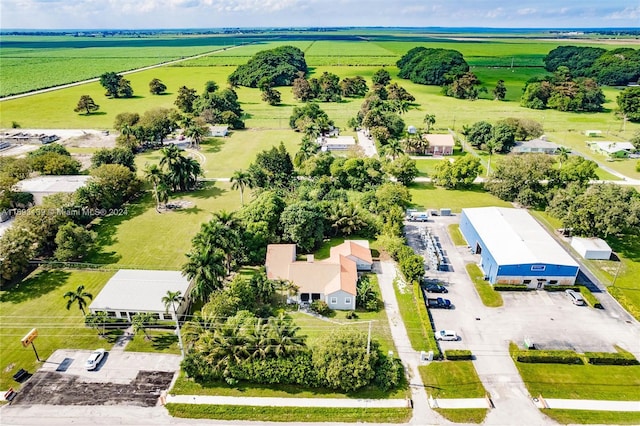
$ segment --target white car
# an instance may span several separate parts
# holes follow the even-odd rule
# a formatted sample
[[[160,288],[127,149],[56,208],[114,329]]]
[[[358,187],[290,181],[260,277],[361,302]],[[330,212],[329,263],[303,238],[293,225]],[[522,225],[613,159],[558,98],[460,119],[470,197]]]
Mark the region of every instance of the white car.
[[[451,330],[440,330],[435,333],[435,335],[437,340],[442,341],[442,340],[449,341],[455,341],[459,340],[459,337],[455,331]]]
[[[105,354],[105,349],[101,348],[100,348],[91,353],[91,354],[85,363],[85,368],[88,370],[92,370],[96,369],[100,362],[103,358]]]

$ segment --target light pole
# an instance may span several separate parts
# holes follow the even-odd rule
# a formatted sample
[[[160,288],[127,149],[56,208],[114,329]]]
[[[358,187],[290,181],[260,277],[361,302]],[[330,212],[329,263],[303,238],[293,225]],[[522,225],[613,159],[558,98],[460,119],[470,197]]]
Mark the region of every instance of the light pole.
[[[618,259],[618,267],[611,286],[615,288],[615,284],[620,271],[622,265],[622,261],[620,257],[617,254],[613,253],[615,254],[617,259]]]

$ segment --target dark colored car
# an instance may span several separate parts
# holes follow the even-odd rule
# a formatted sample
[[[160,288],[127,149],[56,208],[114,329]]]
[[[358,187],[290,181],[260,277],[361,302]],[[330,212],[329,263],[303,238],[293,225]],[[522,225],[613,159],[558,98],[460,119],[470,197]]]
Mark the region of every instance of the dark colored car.
[[[426,283],[425,288],[428,292],[437,293],[448,293],[448,289],[445,287],[441,285],[437,284],[427,284]]]

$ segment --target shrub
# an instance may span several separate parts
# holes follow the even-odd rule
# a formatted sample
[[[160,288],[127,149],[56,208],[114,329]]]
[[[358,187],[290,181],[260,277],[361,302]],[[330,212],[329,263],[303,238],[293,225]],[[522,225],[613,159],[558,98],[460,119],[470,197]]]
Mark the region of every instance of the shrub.
[[[460,360],[472,360],[473,356],[472,357],[472,352],[469,350],[445,350],[444,354],[446,359],[449,360],[453,361]]]
[[[570,289],[576,291],[580,291],[580,286],[576,286],[576,285],[572,286],[564,285],[548,285],[544,287],[544,291],[553,292],[564,291],[568,289]]]
[[[532,290],[525,285],[503,284],[496,284],[492,287],[497,291],[528,291]]]
[[[588,363],[594,365],[636,365],[640,364],[640,362],[630,353],[625,351],[623,352],[617,352],[613,353],[603,352],[585,352],[584,354],[586,358]]]
[[[316,300],[312,302],[310,306],[310,310],[320,315],[324,316],[328,316],[330,315],[332,311],[329,307],[327,303],[321,300]]]
[[[348,319],[357,319],[358,317],[355,311],[348,311],[345,316]]]
[[[548,350],[544,351],[536,350],[520,350],[516,352],[516,359],[518,362],[529,363],[546,363],[569,364],[584,364],[582,357],[574,351],[564,350]]]

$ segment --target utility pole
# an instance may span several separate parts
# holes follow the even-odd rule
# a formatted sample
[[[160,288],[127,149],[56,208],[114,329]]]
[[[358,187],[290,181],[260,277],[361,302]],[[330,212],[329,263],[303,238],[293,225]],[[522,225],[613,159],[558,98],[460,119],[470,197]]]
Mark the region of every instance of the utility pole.
[[[616,256],[618,259],[619,264],[615,275],[612,283],[612,287],[615,287],[615,284],[620,270],[622,265],[622,261],[618,255],[616,253]]]
[[[185,357],[184,347],[183,344],[179,322],[179,319],[176,310],[175,306],[175,302],[172,302],[172,305],[176,322],[176,332],[181,353],[181,358],[184,359]]]
[[[372,322],[371,320],[369,321],[368,330],[367,349],[367,354],[370,354],[371,338]]]

